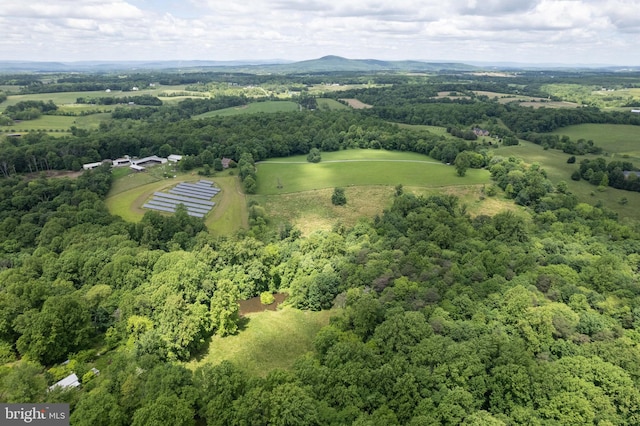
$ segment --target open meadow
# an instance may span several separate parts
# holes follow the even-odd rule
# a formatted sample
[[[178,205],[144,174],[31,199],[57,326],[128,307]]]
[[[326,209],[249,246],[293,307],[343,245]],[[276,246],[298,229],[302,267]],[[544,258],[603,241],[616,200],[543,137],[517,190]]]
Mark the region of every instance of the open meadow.
[[[640,126],[613,124],[581,124],[561,128],[554,131],[553,134],[569,136],[574,141],[579,139],[592,140],[596,146],[602,147],[604,151],[610,154],[612,158],[617,157],[629,158],[633,162],[637,162],[640,167]]]
[[[297,156],[260,162],[257,166],[258,174],[258,194],[271,195],[304,191],[333,187],[342,187],[368,185],[398,185],[434,187],[488,183],[489,176],[486,170],[469,169],[465,177],[457,176],[454,168],[432,159],[422,154],[379,150],[347,150],[322,153],[323,157],[321,163],[308,163],[305,156]]]
[[[333,99],[325,98],[318,98],[317,101],[318,109],[323,110],[334,110],[349,109],[349,107]]]
[[[511,207],[514,203],[497,197],[484,197],[483,188],[490,183],[489,174],[486,170],[469,169],[465,177],[458,177],[453,167],[445,165],[421,154],[380,150],[357,149],[322,153],[322,161],[318,163],[307,163],[305,156],[299,156],[267,160],[258,164],[258,193],[249,197],[264,207],[273,225],[284,223],[294,224],[305,236],[316,230],[330,230],[337,222],[349,226],[353,225],[361,218],[373,218],[392,204],[396,185],[402,184],[405,192],[421,195],[429,195],[445,193],[459,196],[471,214],[492,214]],[[344,187],[348,204],[336,207],[330,202],[334,187]]]
[[[284,307],[276,311],[267,311],[249,314],[244,317],[246,324],[241,332],[235,335],[222,338],[215,336],[208,340],[208,348],[194,360],[186,364],[192,370],[207,363],[218,364],[225,360],[231,361],[248,372],[260,376],[266,376],[272,369],[290,369],[297,358],[313,350],[313,340],[318,331],[329,323],[329,318],[339,312],[335,309],[316,312],[299,310],[288,307]]]

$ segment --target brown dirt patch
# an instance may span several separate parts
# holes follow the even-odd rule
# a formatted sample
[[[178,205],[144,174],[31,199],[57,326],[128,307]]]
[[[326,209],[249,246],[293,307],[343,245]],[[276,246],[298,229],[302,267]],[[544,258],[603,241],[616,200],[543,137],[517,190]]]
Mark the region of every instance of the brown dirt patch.
[[[55,170],[45,171],[25,174],[25,179],[28,181],[32,180],[37,179],[44,175],[47,178],[69,178],[73,179],[79,177],[85,171],[77,171]]]
[[[250,299],[246,300],[239,301],[239,312],[240,316],[244,316],[244,315],[257,312],[270,311],[275,311],[280,304],[284,302],[288,295],[284,293],[274,293],[275,302],[269,305],[263,305],[260,300],[259,296],[254,297]]]

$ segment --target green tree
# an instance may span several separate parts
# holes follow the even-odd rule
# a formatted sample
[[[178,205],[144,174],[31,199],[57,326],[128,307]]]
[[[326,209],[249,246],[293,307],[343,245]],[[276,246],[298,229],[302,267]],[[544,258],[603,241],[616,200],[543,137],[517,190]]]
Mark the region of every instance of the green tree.
[[[235,334],[238,328],[239,312],[239,306],[238,301],[240,297],[240,293],[238,288],[231,280],[225,279],[221,279],[216,284],[216,289],[211,300],[210,312],[212,324],[215,331],[219,336],[225,336]]]
[[[244,190],[247,194],[255,194],[257,190],[257,185],[256,181],[254,177],[249,175],[245,178],[243,182]]]
[[[333,192],[331,200],[332,204],[338,206],[344,205],[348,202],[347,201],[344,189],[339,187],[336,187]]]
[[[86,344],[91,334],[91,318],[88,310],[73,295],[53,296],[46,300],[40,312],[33,310],[27,311],[16,319],[16,329],[22,334],[16,344],[18,350],[21,354],[29,356],[46,364],[50,364],[64,360],[68,353],[76,350]]]
[[[307,161],[313,163],[317,163],[321,161],[321,155],[320,150],[316,148],[312,148],[307,156]]]
[[[163,395],[141,407],[134,413],[132,421],[132,426],[165,426],[169,425],[182,426],[190,426],[195,425],[195,412],[192,406],[186,401],[175,395]]]
[[[457,155],[454,161],[454,165],[456,169],[457,174],[462,177],[466,175],[466,170],[471,166],[471,161],[469,157],[469,152],[463,151]]]
[[[47,387],[45,379],[43,375],[42,367],[35,363],[23,360],[16,366],[11,369],[5,376],[1,378],[0,398],[3,402],[16,403],[41,402],[46,394]]]

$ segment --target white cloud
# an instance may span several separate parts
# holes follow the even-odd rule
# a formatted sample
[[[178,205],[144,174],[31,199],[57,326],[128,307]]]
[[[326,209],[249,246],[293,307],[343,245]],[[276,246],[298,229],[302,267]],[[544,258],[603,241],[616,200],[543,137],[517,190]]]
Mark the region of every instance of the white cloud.
[[[357,58],[459,60],[513,60],[571,62],[600,62],[599,57],[621,64],[640,65],[640,53],[636,53],[635,40],[640,29],[640,3],[636,0],[451,0],[446,2],[431,0],[262,0],[243,2],[213,0],[43,0],[2,0],[0,11],[0,56],[18,59],[80,60],[109,59],[266,59],[278,57],[299,60],[334,54]]]

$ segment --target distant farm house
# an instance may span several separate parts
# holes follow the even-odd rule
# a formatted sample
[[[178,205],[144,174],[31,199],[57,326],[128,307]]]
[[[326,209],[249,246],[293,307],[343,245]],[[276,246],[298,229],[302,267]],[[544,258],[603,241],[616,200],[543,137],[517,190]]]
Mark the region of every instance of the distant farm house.
[[[640,109],[632,109],[631,111],[632,113],[636,113],[640,114]]]
[[[182,160],[182,155],[180,155],[172,154],[167,157],[167,160],[170,162],[178,162]]]
[[[632,175],[634,175],[639,178],[640,178],[640,171],[623,171],[623,174],[626,180],[627,179]]]
[[[222,162],[223,169],[225,169],[229,168],[231,160],[230,158],[222,158],[221,162]]]
[[[474,127],[473,132],[476,136],[489,136],[490,134],[491,133],[487,130],[486,130],[479,128],[475,128]]]

